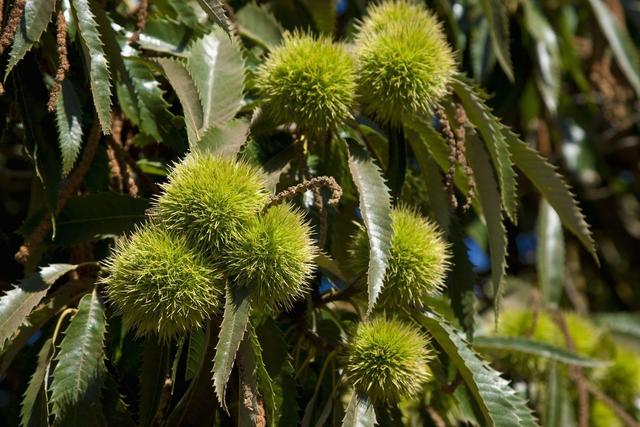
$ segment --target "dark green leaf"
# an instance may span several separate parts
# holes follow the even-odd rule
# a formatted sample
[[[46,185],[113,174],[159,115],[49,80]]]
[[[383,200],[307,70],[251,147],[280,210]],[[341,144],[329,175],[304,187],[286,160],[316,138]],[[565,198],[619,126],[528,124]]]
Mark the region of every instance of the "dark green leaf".
[[[510,80],[514,81],[512,62],[511,64],[510,45],[509,20],[506,8],[502,0],[480,0],[480,5],[489,25],[489,29],[495,54],[503,70]]]
[[[139,423],[141,427],[148,427],[153,425],[157,414],[169,367],[169,356],[168,345],[158,342],[156,337],[148,337],[145,342],[142,363],[140,381],[140,390]]]
[[[36,273],[22,280],[12,289],[6,292],[0,299],[0,347],[4,346],[5,341],[13,336],[14,334],[25,321],[33,309],[42,299],[46,294],[50,286],[57,280],[67,273],[76,269],[78,265],[66,264],[52,264],[46,267],[43,267]]]
[[[19,27],[16,31],[10,53],[10,57],[5,70],[4,81],[15,66],[33,46],[33,45],[39,41],[42,34],[46,29],[51,19],[57,2],[49,0],[27,0],[23,14],[20,21]]]
[[[337,16],[336,13],[336,0],[302,0],[302,4],[304,4],[312,17],[316,27],[319,32],[330,35],[333,34],[336,29]]]
[[[507,244],[506,231],[502,219],[502,213],[500,207],[500,196],[498,190],[498,185],[495,179],[487,153],[479,140],[474,135],[467,139],[467,150],[469,161],[474,173],[477,187],[477,197],[482,208],[488,236],[491,261],[491,274],[494,290],[494,307],[497,321],[500,308],[502,285],[504,280],[506,267]]]
[[[556,168],[548,163],[535,151],[509,131],[504,131],[512,158],[516,165],[537,188],[560,217],[563,223],[580,241],[597,262],[597,256],[593,239],[585,218],[564,179],[556,172]]]
[[[542,198],[540,205],[537,228],[537,244],[536,248],[538,279],[539,285],[545,302],[553,304],[557,306],[560,302],[563,292],[565,277],[565,246],[562,225],[559,217],[550,205]]]
[[[207,337],[204,330],[198,329],[191,333],[189,338],[185,376],[185,380],[188,381],[194,378],[198,371],[202,363],[202,358],[206,350]]]
[[[468,338],[472,337],[475,323],[474,317],[476,312],[475,307],[476,297],[475,299],[474,289],[476,282],[476,277],[470,264],[466,246],[464,242],[464,235],[463,230],[457,218],[453,218],[448,237],[451,244],[452,260],[452,266],[449,274],[447,278],[447,292],[450,298],[453,311],[458,321],[466,333]]]
[[[87,62],[88,72],[90,76],[90,84],[94,103],[103,133],[110,134],[111,130],[111,87],[109,69],[108,63],[97,22],[91,9],[91,5],[90,0],[71,0],[74,12],[77,19],[79,33],[85,55]]]
[[[164,74],[173,88],[183,108],[189,142],[193,145],[200,139],[201,135],[200,131],[203,123],[203,112],[196,86],[184,65],[180,62],[176,60],[168,58],[158,58],[154,60],[161,67]]]
[[[233,366],[236,354],[246,330],[249,319],[249,310],[250,306],[248,289],[244,286],[235,285],[234,288],[227,287],[224,315],[220,330],[218,342],[216,346],[216,353],[214,358],[213,375],[214,383],[216,394],[221,405],[226,409],[225,394],[226,385],[229,379]]]
[[[501,132],[503,126],[497,118],[493,115],[472,86],[460,80],[455,80],[452,85],[456,94],[460,99],[469,120],[478,130],[491,156],[491,160],[498,175],[503,208],[513,222],[517,222],[517,207],[516,178],[505,137]]]
[[[104,418],[107,426],[128,427],[133,427],[136,425],[131,414],[128,409],[118,389],[118,385],[114,378],[110,375],[105,375],[104,383],[105,383],[102,402],[103,412]]]
[[[204,10],[209,16],[215,22],[229,35],[231,30],[231,25],[229,20],[225,12],[223,4],[221,0],[198,0],[198,2]]]
[[[567,424],[563,424],[563,407],[567,398],[566,386],[563,372],[558,368],[557,363],[553,362],[549,364],[549,372],[545,392],[545,396],[542,413],[542,424],[547,427],[562,427]]]
[[[180,57],[185,56],[185,52],[187,47],[186,42],[188,38],[187,34],[190,30],[174,20],[158,18],[152,14],[147,21],[144,31],[140,36],[138,42],[139,46],[146,50],[162,53],[165,53]],[[130,31],[116,23],[112,23],[112,28],[128,40],[132,37],[134,31]]]
[[[367,277],[368,289],[368,312],[372,310],[382,289],[389,258],[392,234],[390,213],[391,205],[389,190],[386,185],[380,169],[375,163],[364,145],[348,138],[347,143],[349,154],[349,166],[352,177],[359,191],[360,210],[366,228],[370,246],[369,265]]]
[[[196,145],[196,149],[203,152],[208,152],[230,158],[236,158],[238,153],[247,140],[249,129],[249,122],[244,118],[238,118],[230,121],[221,126],[208,129],[203,135],[201,139]]]
[[[426,313],[417,318],[426,328],[432,337],[447,354],[451,362],[457,369],[474,399],[479,407],[485,422],[483,425],[501,427],[533,427],[538,425],[526,403],[509,385],[508,381],[502,378],[499,373],[478,357],[454,328],[444,319],[432,313]]]
[[[24,394],[21,410],[21,419],[20,423],[21,427],[47,427],[49,414],[48,410],[47,393],[45,387],[45,380],[49,363],[53,353],[52,340],[48,339],[44,343],[38,355],[38,359],[36,369],[31,378],[28,386]]]
[[[148,207],[148,200],[143,198],[134,198],[128,195],[108,192],[90,194],[85,196],[76,196],[69,198],[59,217],[57,234],[54,243],[64,246],[68,246],[93,240],[100,237],[118,235],[132,230],[136,223],[143,221],[145,217],[145,211]]]
[[[82,126],[82,107],[75,90],[69,79],[65,79],[62,84],[62,89],[56,105],[56,120],[58,132],[58,137],[62,160],[62,174],[67,175],[73,167],[81,148],[83,135]]]
[[[377,424],[376,417],[373,405],[369,400],[367,396],[363,394],[354,391],[347,408],[342,423],[342,427],[372,427]]]
[[[637,50],[637,45],[630,36],[626,29],[609,9],[602,0],[588,0],[591,7],[603,33],[607,39],[615,57],[620,67],[628,81],[640,97],[640,57]]]
[[[236,17],[241,35],[248,38],[267,49],[269,49],[279,44],[282,38],[282,28],[273,15],[264,5],[258,5],[254,3],[249,3],[236,12]]]
[[[84,296],[79,303],[78,310],[68,326],[61,344],[51,386],[51,394],[52,412],[55,416],[55,424],[62,426],[84,426],[97,424],[99,415],[99,403],[105,368],[104,361],[104,350],[103,346],[106,329],[106,320],[103,306],[96,287],[93,292]]]
[[[220,30],[214,30],[191,45],[188,53],[186,67],[193,80],[199,94],[202,105],[202,130],[220,126],[232,119],[240,109],[243,96],[244,78],[244,69],[241,51],[236,41],[231,39]]]
[[[570,352],[560,347],[558,347],[526,338],[518,337],[482,336],[476,336],[472,345],[479,348],[497,350],[503,350],[515,352],[520,352],[541,357],[566,364],[584,367],[596,367],[608,365],[608,361],[587,358]]]

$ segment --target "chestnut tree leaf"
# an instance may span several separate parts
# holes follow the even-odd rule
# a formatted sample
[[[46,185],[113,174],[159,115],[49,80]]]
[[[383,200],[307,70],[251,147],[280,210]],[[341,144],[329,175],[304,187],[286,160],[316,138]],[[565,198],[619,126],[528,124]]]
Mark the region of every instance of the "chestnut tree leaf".
[[[62,83],[62,88],[57,101],[56,108],[56,121],[58,133],[58,139],[62,161],[62,175],[66,175],[71,171],[81,149],[83,135],[82,124],[82,107],[72,83],[66,78]]]
[[[249,320],[249,314],[250,308],[249,299],[249,293],[247,287],[243,285],[237,285],[232,288],[228,285],[227,287],[226,298],[223,320],[220,327],[219,337],[214,358],[213,377],[216,394],[223,408],[228,411],[225,399],[225,395],[226,385],[229,379],[234,363],[237,352],[246,330]]]
[[[26,427],[47,426],[49,416],[47,392],[45,388],[45,380],[47,373],[47,368],[53,354],[52,340],[48,339],[44,343],[39,353],[35,370],[30,380],[22,400],[20,422],[21,427]]]
[[[244,79],[244,64],[240,47],[235,39],[231,39],[219,29],[215,29],[214,31],[197,40],[190,46],[187,57],[186,68],[191,76],[199,95],[202,105],[202,129],[220,126],[232,119],[240,109],[243,97]]]
[[[57,1],[45,0],[27,0],[19,25],[16,31],[9,55],[9,59],[5,70],[4,79],[6,82],[7,77],[15,66],[32,48],[40,39],[43,33],[51,20],[55,7]]]
[[[20,281],[14,288],[6,292],[0,299],[0,347],[2,347],[7,339],[11,338],[14,334],[24,323],[27,317],[46,294],[52,284],[67,273],[76,269],[79,266],[71,264],[53,264],[43,267],[37,272]]]
[[[508,381],[501,377],[499,372],[495,370],[472,350],[464,338],[442,317],[433,313],[427,312],[416,315],[419,321],[448,356],[451,363],[461,375],[469,391],[476,402],[485,421],[483,425],[499,427],[534,427],[538,424],[525,400],[510,387]]]
[[[372,310],[382,290],[384,283],[384,279],[390,256],[392,234],[391,221],[391,200],[389,190],[385,183],[381,170],[369,153],[365,145],[352,139],[346,139],[349,155],[349,167],[354,182],[359,192],[360,209],[367,233],[370,251],[369,256],[369,265],[367,274],[368,292],[368,313]]]
[[[365,394],[354,391],[345,412],[345,415],[342,421],[342,427],[374,427],[377,423],[374,408],[372,403]]]
[[[92,292],[84,296],[79,303],[77,312],[72,319],[67,328],[60,346],[60,351],[56,357],[57,363],[53,373],[53,379],[51,385],[51,396],[52,412],[55,417],[55,424],[66,426],[82,426],[98,424],[100,398],[105,370],[104,357],[104,341],[106,330],[106,319],[103,305],[97,287]]]
[[[104,134],[111,134],[111,87],[109,66],[101,36],[92,8],[94,4],[91,0],[71,0],[72,7],[78,24],[78,32],[85,56],[86,60],[86,64],[90,78],[90,86],[96,111]]]

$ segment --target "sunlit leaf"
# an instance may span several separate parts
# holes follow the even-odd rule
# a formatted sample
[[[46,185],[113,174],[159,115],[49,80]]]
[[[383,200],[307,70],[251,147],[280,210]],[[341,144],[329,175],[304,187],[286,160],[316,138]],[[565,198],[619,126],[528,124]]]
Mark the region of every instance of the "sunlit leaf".
[[[540,207],[538,215],[537,234],[538,239],[536,249],[538,280],[544,300],[548,303],[558,305],[563,293],[565,277],[565,246],[562,225],[559,217],[553,208],[543,198],[540,203]]]
[[[68,426],[77,426],[96,425],[99,415],[99,403],[105,367],[104,362],[105,353],[103,347],[106,329],[106,319],[103,305],[96,287],[93,292],[84,296],[78,306],[78,311],[70,322],[60,346],[60,350],[56,358],[57,364],[53,372],[53,379],[51,385],[51,397],[52,409],[57,425]]]
[[[156,58],[155,61],[161,68],[164,74],[173,88],[183,108],[189,143],[194,144],[201,138],[201,130],[203,123],[203,110],[195,84],[182,62],[168,58]]]
[[[79,33],[86,59],[86,64],[90,78],[90,85],[95,108],[104,134],[111,134],[111,88],[109,66],[105,53],[99,29],[92,10],[93,3],[89,0],[72,0],[73,10],[77,19]]]
[[[391,203],[389,191],[386,185],[380,169],[368,152],[365,146],[349,138],[347,142],[349,153],[349,166],[353,180],[358,188],[361,214],[366,228],[370,248],[369,257],[369,264],[367,276],[368,290],[368,311],[372,310],[383,288],[385,273],[389,262],[392,233],[391,224]]]
[[[75,90],[69,79],[65,79],[62,84],[62,88],[56,106],[56,120],[58,132],[58,140],[60,148],[62,160],[62,174],[66,175],[71,171],[81,149],[83,133],[82,126],[82,106]]]
[[[76,269],[78,265],[66,264],[52,264],[46,267],[43,267],[36,273],[29,276],[21,281],[10,290],[5,293],[0,299],[0,347],[2,347],[7,339],[11,338],[18,329],[25,321],[31,312],[46,294],[50,286],[57,280],[67,273]]]
[[[343,427],[372,427],[377,424],[376,417],[373,405],[369,400],[366,395],[360,393],[354,392],[346,409],[342,424]]]
[[[220,30],[215,30],[199,39],[190,46],[187,58],[186,67],[192,78],[201,100],[203,113],[201,126],[203,130],[222,125],[232,119],[240,109],[243,96],[244,78],[244,72],[243,61],[240,49],[235,39],[231,39]]]
[[[236,13],[236,17],[241,35],[266,48],[269,49],[279,44],[282,38],[282,28],[271,12],[263,5],[258,5],[254,3],[248,3]]]
[[[208,129],[202,136],[200,140],[195,147],[199,151],[212,153],[230,158],[235,158],[242,147],[246,142],[249,132],[249,122],[243,117],[238,119],[234,119],[221,126]]]
[[[454,328],[444,319],[434,314],[428,312],[423,315],[418,315],[418,320],[422,323],[433,338],[444,351],[461,376],[479,408],[485,421],[483,425],[500,427],[534,427],[538,425],[524,399],[520,396],[509,386],[509,382],[501,377],[499,373],[489,366],[485,361],[481,360]]]
[[[594,15],[600,26],[600,29],[607,39],[620,68],[638,96],[640,96],[640,55],[638,54],[637,45],[633,40],[627,31],[602,0],[588,0],[593,10]]]
[[[11,47],[10,57],[5,70],[4,79],[5,81],[8,75],[17,63],[23,58],[26,53],[30,51],[34,44],[38,42],[49,24],[55,8],[56,2],[49,0],[27,0],[23,14],[19,25],[15,34],[13,43]]]
[[[213,21],[217,23],[227,34],[230,34],[231,29],[231,25],[229,20],[225,12],[223,4],[221,0],[198,0],[198,2],[206,13],[210,16]]]
[[[585,357],[569,352],[563,348],[554,346],[549,344],[521,337],[481,336],[476,336],[473,343],[474,347],[495,350],[503,350],[513,352],[519,352],[542,357],[551,360],[570,365],[585,367],[593,367],[606,366],[610,361],[593,359]]]
[[[473,170],[477,187],[477,196],[482,207],[484,219],[486,224],[489,243],[489,249],[491,261],[491,275],[494,293],[494,309],[497,317],[499,313],[502,288],[506,270],[507,239],[500,206],[500,197],[497,183],[494,177],[489,158],[483,146],[477,138],[473,137],[467,139],[467,151],[470,164]]]
[[[217,397],[222,406],[226,409],[225,391],[234,363],[236,354],[246,330],[249,320],[249,295],[246,286],[235,286],[233,289],[228,286],[223,319],[220,328],[219,338],[216,347],[216,353],[214,358],[213,375],[214,383]]]

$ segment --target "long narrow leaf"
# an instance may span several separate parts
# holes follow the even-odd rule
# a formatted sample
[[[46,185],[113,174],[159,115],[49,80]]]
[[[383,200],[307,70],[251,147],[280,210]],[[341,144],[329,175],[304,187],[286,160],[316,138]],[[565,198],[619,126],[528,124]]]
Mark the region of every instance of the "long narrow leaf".
[[[154,60],[161,68],[164,74],[173,88],[183,108],[189,142],[193,145],[200,139],[203,120],[203,112],[196,86],[184,65],[180,62],[176,60],[167,58],[158,58]]]
[[[487,154],[479,140],[473,136],[467,139],[467,150],[470,163],[473,170],[477,186],[477,196],[482,207],[488,235],[491,264],[491,274],[494,290],[494,306],[497,322],[500,306],[502,287],[506,270],[507,238],[500,207],[498,185],[494,177],[492,168]]]
[[[208,129],[203,135],[196,147],[198,151],[213,153],[224,157],[235,158],[247,140],[249,132],[249,122],[243,118],[234,119],[221,126]]]
[[[566,228],[574,234],[596,261],[598,260],[593,239],[585,218],[564,179],[556,172],[556,168],[550,164],[535,151],[509,131],[504,128],[503,132],[506,137],[513,161],[516,165],[536,187],[558,214]]]
[[[468,389],[479,407],[485,422],[483,425],[501,427],[534,427],[538,425],[526,403],[509,385],[508,381],[502,378],[499,373],[478,357],[468,344],[448,322],[440,316],[428,312],[423,315],[418,315],[418,319],[426,328],[434,339],[445,352],[462,377]]]
[[[169,358],[168,345],[159,343],[155,337],[150,337],[145,341],[140,378],[140,426],[145,427],[152,426],[156,417],[169,367]]]
[[[503,70],[510,80],[514,80],[513,70],[510,52],[510,45],[509,22],[506,8],[502,0],[480,0],[480,5],[487,20],[494,52]]]
[[[72,5],[78,24],[78,29],[86,59],[90,81],[90,85],[94,103],[103,133],[106,134],[111,134],[111,87],[109,67],[98,25],[91,8],[92,4],[90,0],[72,0]]]
[[[58,138],[62,160],[62,174],[67,175],[73,167],[81,148],[83,135],[82,124],[82,107],[77,94],[72,84],[69,79],[65,79],[62,84],[62,89],[56,105],[56,119],[58,134]]]
[[[540,203],[537,228],[538,227],[537,233],[538,241],[536,249],[538,280],[543,297],[546,303],[558,305],[563,294],[565,275],[565,246],[562,225],[559,217],[553,208],[543,199]]]
[[[630,36],[626,29],[612,13],[602,0],[588,0],[593,10],[594,15],[600,26],[601,30],[607,39],[615,57],[621,69],[638,96],[640,96],[640,55],[638,54],[637,45]]]
[[[380,169],[374,162],[365,146],[348,138],[347,143],[349,154],[349,165],[350,171],[359,193],[360,209],[367,232],[370,247],[368,272],[367,276],[368,290],[368,312],[372,310],[383,288],[385,274],[389,261],[392,234],[390,213],[391,205],[389,190],[386,185]]]
[[[229,20],[224,10],[223,4],[221,0],[198,0],[198,2],[207,14],[229,35],[231,30],[231,25]]]
[[[93,292],[84,296],[79,304],[78,311],[69,324],[61,344],[51,386],[51,394],[52,412],[55,417],[56,425],[67,426],[77,426],[96,425],[99,418],[99,403],[105,367],[104,362],[104,341],[106,329],[106,319],[103,306],[96,287]]]
[[[225,308],[214,359],[213,374],[214,384],[217,396],[222,406],[226,411],[225,391],[235,360],[236,354],[246,330],[249,320],[249,307],[250,309],[248,289],[244,286],[238,286],[232,289],[228,286],[226,298]]]
[[[53,353],[52,339],[48,339],[44,343],[39,353],[36,368],[30,380],[22,401],[20,426],[25,427],[33,427],[48,426],[48,420],[49,414],[48,409],[47,394],[45,388],[45,380],[47,373],[47,368]]]

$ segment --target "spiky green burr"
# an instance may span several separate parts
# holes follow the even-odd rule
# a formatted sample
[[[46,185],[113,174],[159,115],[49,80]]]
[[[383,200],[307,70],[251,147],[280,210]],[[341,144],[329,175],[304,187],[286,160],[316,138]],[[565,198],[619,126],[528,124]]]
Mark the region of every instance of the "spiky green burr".
[[[397,126],[419,114],[429,111],[448,91],[448,85],[455,71],[455,62],[453,54],[440,24],[434,16],[422,6],[405,0],[386,1],[370,8],[368,15],[360,25],[356,41],[356,71],[359,99],[365,113],[373,116],[382,122]]]
[[[447,271],[449,267],[449,246],[436,226],[412,209],[405,207],[397,207],[391,211],[392,232],[390,256],[382,290],[378,303],[383,308],[423,306],[427,297],[438,293],[443,289]],[[350,251],[350,263],[355,274],[365,280],[368,267],[369,251],[368,239],[364,228],[360,228],[354,237]]]
[[[238,237],[229,247],[224,256],[225,268],[236,284],[248,286],[255,302],[255,307],[266,307],[270,309],[288,308],[296,300],[303,296],[310,289],[308,284],[313,271],[313,261],[316,250],[311,238],[311,230],[301,213],[286,204],[272,207],[262,214],[254,218],[238,233]]]
[[[155,202],[154,214],[164,226],[174,232],[186,235],[195,244],[202,244],[215,253],[222,251],[242,226],[257,215],[267,203],[269,196],[264,184],[261,172],[256,168],[245,163],[220,157],[212,154],[195,151],[191,153],[181,162],[175,165],[169,176],[169,181],[162,186],[163,193]]]
[[[356,390],[365,393],[373,400],[377,402],[396,402],[404,398],[415,396],[432,376],[428,364],[430,356],[428,339],[415,327],[397,320],[379,317],[365,323],[360,324],[348,347],[345,370],[347,377]]]
[[[356,93],[353,60],[342,45],[334,43],[328,38],[323,36],[316,37],[300,32],[294,32],[285,36],[282,45],[272,50],[267,60],[260,67],[257,74],[256,85],[264,102],[265,111],[278,123],[288,123],[295,122],[303,131],[311,133],[322,132],[336,127],[350,117]]]
[[[102,279],[108,299],[122,316],[124,327],[135,329],[138,335],[157,334],[162,340],[167,340],[198,327],[212,314],[220,310],[224,285],[223,276],[200,251],[193,249],[185,238],[167,231],[160,225],[151,223],[137,229],[130,237],[117,240],[114,251],[104,264],[110,273]]]

